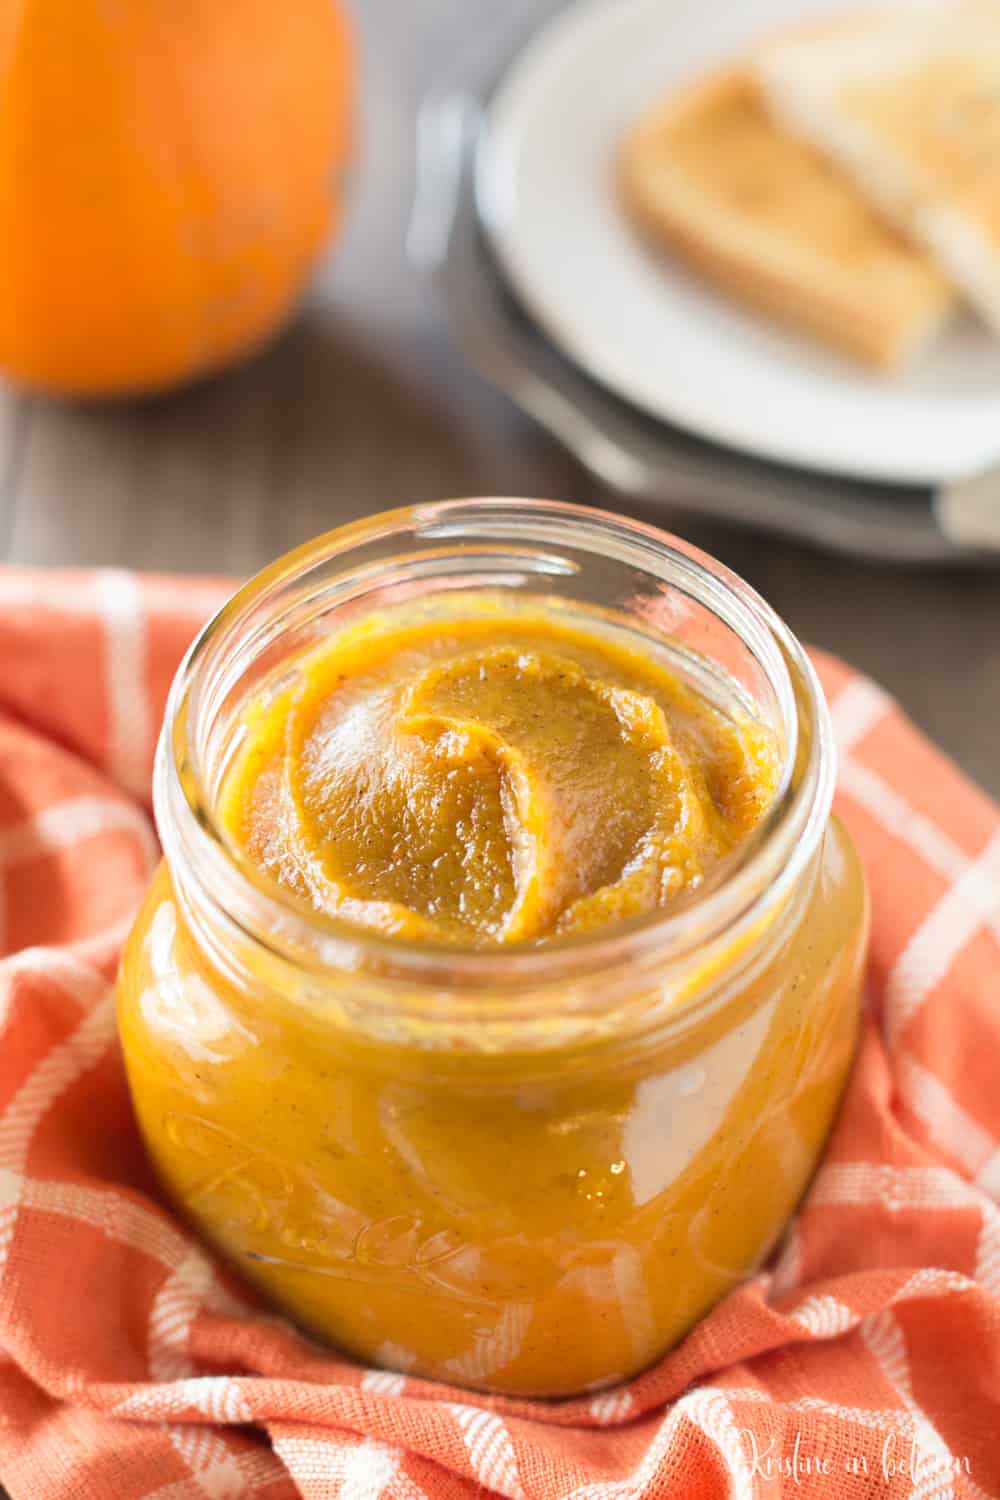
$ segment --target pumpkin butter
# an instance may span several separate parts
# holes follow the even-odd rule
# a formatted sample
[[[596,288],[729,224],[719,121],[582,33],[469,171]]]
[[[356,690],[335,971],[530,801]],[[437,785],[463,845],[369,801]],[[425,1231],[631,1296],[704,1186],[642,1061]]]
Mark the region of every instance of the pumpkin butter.
[[[392,626],[375,621],[306,655],[277,694],[247,714],[247,737],[222,802],[223,821],[257,866],[321,911],[418,943],[439,942],[471,946],[548,942],[653,912],[695,889],[751,831],[773,796],[778,761],[772,740],[757,724],[728,718],[649,654],[644,657],[592,629],[588,633],[544,614],[495,613],[482,603],[474,615]]]
[[[768,1254],[807,1184],[832,1121],[855,1043],[866,906],[857,860],[841,826],[823,810],[796,880],[699,948],[665,956],[648,940],[661,919],[698,912],[730,879],[775,800],[784,752],[776,734],[732,695],[702,694],[679,654],[646,626],[583,607],[456,589],[433,602],[363,614],[292,653],[244,694],[224,771],[215,780],[213,819],[230,859],[347,947],[291,976],[264,924],[255,938],[224,928],[225,909],[170,850],[131,938],[120,980],[120,1027],[138,1121],[165,1188],[185,1217],[255,1286],[306,1330],[358,1358],[424,1377],[516,1394],[569,1395],[634,1374],[659,1357]],[[623,943],[595,969],[588,949],[618,935]]]

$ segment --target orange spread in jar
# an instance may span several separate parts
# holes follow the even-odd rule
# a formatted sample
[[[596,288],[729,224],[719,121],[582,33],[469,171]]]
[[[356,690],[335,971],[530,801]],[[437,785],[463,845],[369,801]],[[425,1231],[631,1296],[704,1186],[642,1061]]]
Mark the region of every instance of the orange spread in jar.
[[[323,912],[407,939],[473,947],[554,940],[653,912],[697,887],[752,830],[773,796],[777,772],[776,747],[760,724],[729,718],[650,655],[544,615],[479,615],[380,628],[370,619],[360,636],[338,636],[304,656],[275,697],[250,712],[244,745],[224,796],[222,820],[259,867]]]

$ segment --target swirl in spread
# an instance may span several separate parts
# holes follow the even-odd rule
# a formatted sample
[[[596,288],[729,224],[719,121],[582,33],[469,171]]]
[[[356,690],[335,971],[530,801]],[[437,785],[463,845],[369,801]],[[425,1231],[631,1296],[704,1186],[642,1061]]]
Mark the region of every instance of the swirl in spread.
[[[659,910],[693,889],[748,836],[773,797],[779,763],[773,739],[758,721],[725,715],[661,662],[633,650],[597,627],[582,629],[541,610],[534,614],[475,610],[441,619],[373,618],[310,649],[244,715],[244,740],[221,799],[222,822],[258,867],[322,912],[418,942],[480,947],[553,940]]]

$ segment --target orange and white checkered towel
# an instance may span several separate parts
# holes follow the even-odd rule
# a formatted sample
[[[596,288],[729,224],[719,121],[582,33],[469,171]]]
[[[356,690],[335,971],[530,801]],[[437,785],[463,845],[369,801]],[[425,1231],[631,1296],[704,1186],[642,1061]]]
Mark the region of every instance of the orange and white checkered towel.
[[[110,983],[123,937],[157,857],[148,811],[152,750],[168,684],[187,640],[224,592],[224,585],[104,573],[9,573],[0,575],[0,1288],[0,1477],[16,1500],[320,1500],[470,1500],[484,1488],[513,1500],[640,1500],[647,1496],[977,1496],[1000,1494],[1000,824],[997,809],[924,740],[872,683],[820,657],[841,747],[839,805],[866,862],[875,905],[869,1005],[857,1067],[828,1153],[775,1267],[728,1297],[668,1358],[628,1386],[590,1398],[550,1404],[491,1399],[345,1363],[266,1315],[160,1205],[133,1125],[116,1040]]]

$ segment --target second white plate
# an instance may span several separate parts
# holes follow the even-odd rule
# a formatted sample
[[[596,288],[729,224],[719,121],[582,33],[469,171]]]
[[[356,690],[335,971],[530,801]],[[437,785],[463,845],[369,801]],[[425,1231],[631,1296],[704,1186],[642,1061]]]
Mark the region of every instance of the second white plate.
[[[589,374],[645,411],[710,439],[769,458],[835,473],[896,483],[937,484],[975,473],[1000,459],[1000,344],[967,319],[957,326],[919,369],[900,379],[876,378],[742,310],[676,265],[645,250],[624,219],[612,193],[612,158],[618,139],[645,104],[687,77],[738,52],[763,31],[795,18],[844,8],[830,0],[750,0],[737,7],[697,0],[582,0],[545,26],[513,63],[492,101],[478,161],[479,205],[495,252],[520,299],[553,340]]]

